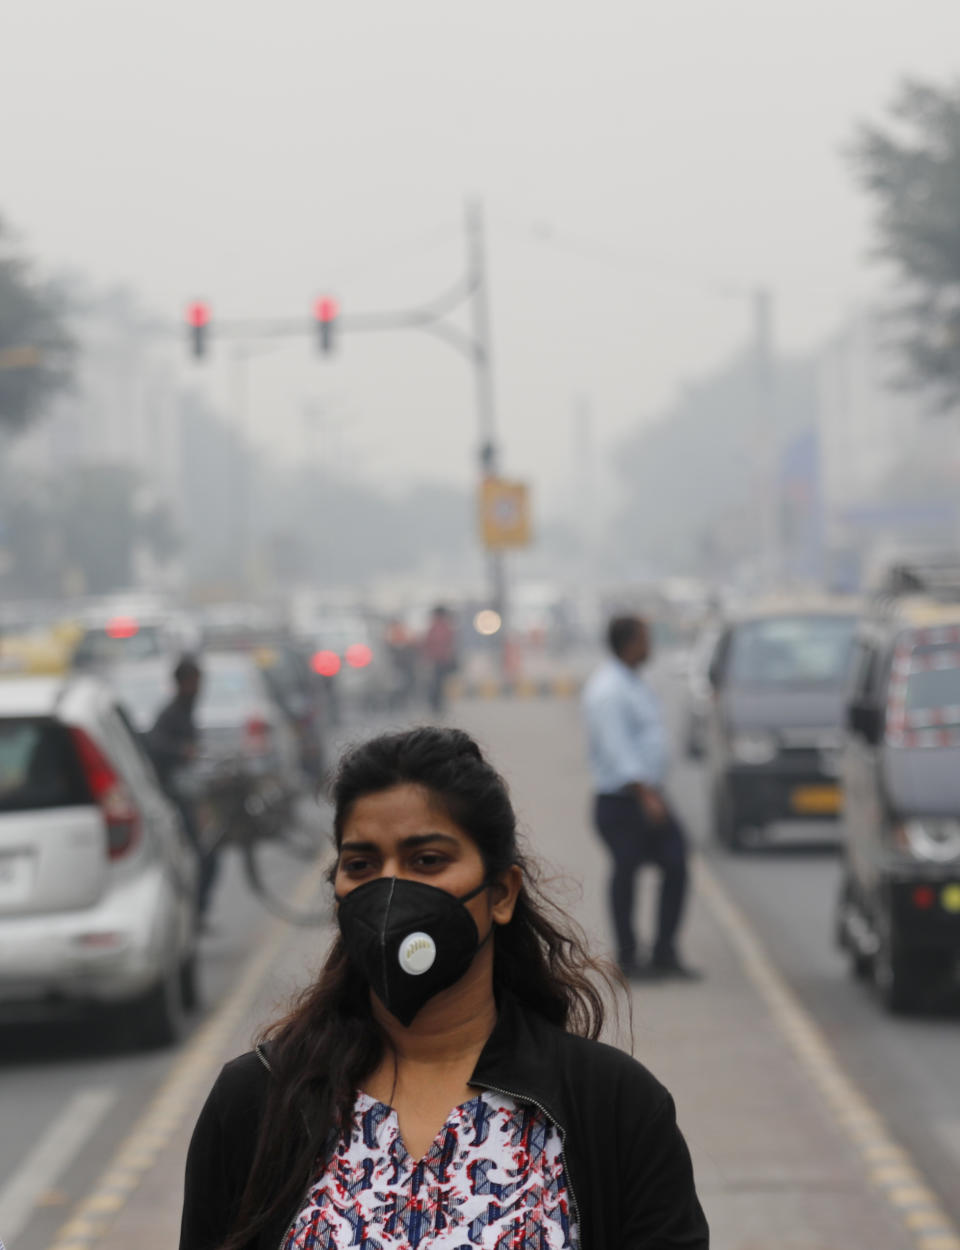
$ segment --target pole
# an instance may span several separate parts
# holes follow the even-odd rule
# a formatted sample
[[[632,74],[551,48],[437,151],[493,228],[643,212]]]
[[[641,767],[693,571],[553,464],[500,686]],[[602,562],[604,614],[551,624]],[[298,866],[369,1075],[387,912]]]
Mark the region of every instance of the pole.
[[[768,288],[758,286],[753,293],[756,402],[756,427],[761,510],[763,525],[763,575],[770,589],[775,588],[783,573],[782,562],[779,476],[779,443],[774,380],[772,294]]]
[[[239,449],[238,513],[239,521],[238,547],[241,565],[241,576],[245,589],[249,589],[252,569],[252,445],[248,437],[248,379],[249,353],[244,345],[240,344],[235,347],[233,354],[233,402]]]
[[[480,479],[497,476],[501,470],[496,434],[495,396],[493,383],[489,293],[486,259],[483,207],[480,199],[471,199],[466,205],[466,228],[468,279],[472,287],[473,356],[479,444],[479,461]],[[509,623],[504,552],[490,551],[487,555],[491,607],[501,616],[501,665],[505,661]]]
[[[582,547],[581,560],[581,576],[583,585],[588,585],[597,573],[597,523],[592,405],[588,397],[581,394],[575,399],[573,442],[574,453],[573,480],[577,495],[576,510],[580,518],[580,531]]]

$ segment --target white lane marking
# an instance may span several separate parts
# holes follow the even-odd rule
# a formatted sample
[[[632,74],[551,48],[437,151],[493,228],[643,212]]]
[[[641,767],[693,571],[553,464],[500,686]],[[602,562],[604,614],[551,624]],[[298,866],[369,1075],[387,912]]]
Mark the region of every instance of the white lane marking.
[[[77,1092],[25,1157],[0,1191],[0,1229],[10,1244],[24,1230],[42,1194],[51,1187],[73,1161],[118,1099],[118,1090],[110,1088],[88,1088]]]

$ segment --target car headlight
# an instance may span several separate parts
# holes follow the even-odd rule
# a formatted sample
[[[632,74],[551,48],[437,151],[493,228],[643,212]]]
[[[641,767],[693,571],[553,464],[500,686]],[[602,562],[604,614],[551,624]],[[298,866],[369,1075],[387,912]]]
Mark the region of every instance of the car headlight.
[[[778,744],[774,735],[766,731],[747,731],[734,734],[731,744],[731,755],[737,763],[752,765],[762,765],[770,762],[778,755]]]
[[[960,857],[960,821],[953,819],[925,819],[909,821],[899,827],[897,840],[901,847],[918,859],[940,863],[950,862]]]

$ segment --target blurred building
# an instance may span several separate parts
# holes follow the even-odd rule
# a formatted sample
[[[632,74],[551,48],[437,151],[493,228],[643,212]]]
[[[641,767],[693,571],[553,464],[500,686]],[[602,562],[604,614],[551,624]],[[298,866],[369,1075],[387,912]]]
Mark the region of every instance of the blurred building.
[[[138,484],[136,504],[146,511],[163,506],[178,527],[184,518],[183,463],[183,398],[172,359],[173,345],[150,324],[129,295],[122,291],[105,295],[84,293],[77,297],[78,310],[71,319],[71,329],[78,347],[73,388],[50,403],[49,411],[16,440],[11,449],[11,460],[18,470],[29,477],[54,478],[79,465],[118,465],[134,470]],[[138,553],[136,563],[138,584],[175,588],[181,580],[180,560],[174,559],[159,566],[146,550]]]
[[[70,328],[78,343],[75,384],[70,392],[55,399],[46,417],[35,424],[18,442],[14,451],[20,463],[38,473],[61,469],[75,463],[119,463],[135,468],[149,486],[175,507],[179,502],[180,448],[179,389],[175,372],[171,367],[171,345],[150,329],[130,298],[122,292],[83,300],[83,312],[75,316]]]
[[[960,415],[934,416],[921,393],[896,387],[897,353],[890,341],[891,329],[880,314],[866,311],[852,318],[817,354],[817,439],[819,447],[819,484],[823,513],[823,533],[828,577],[851,588],[886,553],[909,548],[952,547],[957,541],[958,515],[955,497],[960,477]]]

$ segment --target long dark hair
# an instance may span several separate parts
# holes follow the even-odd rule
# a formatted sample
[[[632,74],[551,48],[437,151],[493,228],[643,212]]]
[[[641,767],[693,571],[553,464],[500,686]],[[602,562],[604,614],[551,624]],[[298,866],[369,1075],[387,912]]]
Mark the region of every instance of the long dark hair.
[[[426,727],[376,737],[350,750],[342,760],[334,785],[336,847],[358,798],[403,784],[421,785],[443,806],[447,814],[477,844],[489,879],[513,865],[521,867],[523,882],[511,922],[496,929],[493,972],[495,993],[520,991],[526,1006],[560,1027],[586,1037],[598,1038],[605,1021],[604,983],[612,984],[609,965],[590,956],[584,933],[541,889],[537,871],[519,848],[516,819],[506,784],[469,735],[457,729]],[[220,1250],[245,1250],[255,1237],[302,1197],[320,1156],[331,1150],[350,1117],[358,1087],[382,1057],[384,1039],[372,1017],[368,986],[355,974],[338,935],[315,982],[296,998],[289,1013],[266,1030],[271,1077],[255,1155],[231,1235]],[[299,1132],[309,1108],[310,1135]]]

